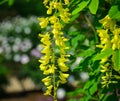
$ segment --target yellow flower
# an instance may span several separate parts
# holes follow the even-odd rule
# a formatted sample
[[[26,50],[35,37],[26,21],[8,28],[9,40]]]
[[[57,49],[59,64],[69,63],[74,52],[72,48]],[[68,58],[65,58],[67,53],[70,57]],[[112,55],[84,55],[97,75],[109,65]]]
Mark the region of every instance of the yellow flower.
[[[54,15],[50,17],[49,20],[51,24],[55,24],[54,23],[59,21],[59,20],[56,15]]]
[[[60,70],[59,74],[60,72],[60,77],[62,78],[66,78],[64,79],[68,78],[69,74],[62,73]]]
[[[62,6],[61,2],[54,2],[54,8],[57,9],[62,7]]]
[[[42,64],[41,63],[40,68],[43,72],[44,71],[49,67],[44,65]]]
[[[100,38],[100,45],[97,46],[103,49],[101,50],[104,51],[106,49],[111,47],[111,42],[110,37],[108,33],[108,29],[104,30],[103,28],[102,30],[98,30],[96,31],[100,34],[98,34]]]
[[[63,26],[62,25],[61,23],[57,22],[55,22],[53,26],[53,28],[57,30],[61,30]]]
[[[59,9],[60,11],[60,16],[62,20],[66,23],[67,23],[71,20],[70,19],[71,14],[67,12],[70,10],[66,8],[67,9]]]
[[[55,73],[55,69],[57,69],[54,65],[53,63],[52,66],[49,66],[50,73],[53,73],[51,74]]]
[[[67,4],[69,4],[69,0],[64,0],[65,4],[69,5]]]
[[[52,11],[54,4],[55,3],[51,1],[49,4],[48,11],[47,9],[47,14],[52,14]]]
[[[102,58],[100,62],[100,63],[104,63],[109,59],[107,57],[103,58]]]
[[[60,70],[64,72],[68,71],[68,67],[64,64],[66,63],[58,63]]]
[[[42,59],[38,59],[40,60],[38,61],[44,65],[47,65],[49,63],[50,59],[50,55],[46,55],[40,58]]]
[[[40,20],[39,26],[40,24],[41,28],[46,28],[48,24],[49,18],[48,20],[48,16],[47,18],[38,18],[39,22]]]
[[[104,19],[99,20],[100,24],[101,22],[102,24],[103,25],[105,29],[110,29],[111,31],[114,30],[114,29],[116,25],[116,21],[111,19],[108,15],[103,18]]]
[[[101,77],[103,81],[107,80],[107,77],[105,76],[103,76]]]
[[[43,2],[47,9],[47,13],[49,16],[50,17],[43,18],[39,18],[40,22],[39,25],[40,23],[41,28],[46,28],[48,25],[48,23],[50,28],[51,28],[48,33],[43,34],[39,34],[40,39],[41,37],[41,42],[43,45],[42,44],[43,50],[40,52],[44,54],[43,55],[39,61],[41,64],[40,63],[40,68],[43,72],[44,75],[49,76],[43,79],[42,80],[47,88],[45,95],[52,95],[54,99],[54,101],[57,101],[56,96],[56,92],[59,85],[59,83],[66,83],[67,81],[66,79],[68,78],[69,74],[63,73],[61,72],[66,72],[68,71],[68,67],[66,66],[66,62],[69,60],[65,59],[70,55],[67,55],[65,50],[68,49],[68,48],[65,43],[68,39],[64,37],[63,38],[63,33],[64,34],[62,30],[63,26],[64,23],[68,23],[70,20],[70,15],[69,10],[68,8],[64,8],[69,4],[69,0],[44,0],[44,2]],[[58,52],[56,52],[56,51],[56,46],[58,50]],[[61,71],[58,73],[59,69]]]
[[[63,84],[67,82],[67,77],[68,79],[69,74],[63,73],[61,71],[59,72],[60,74],[59,78],[60,78],[59,82]]]
[[[112,48],[113,50],[118,49],[120,49],[120,39],[119,41],[120,37],[120,34],[119,36],[120,32],[120,28],[115,28],[113,31],[113,35],[114,35],[111,41],[113,44],[112,43]]]
[[[49,0],[44,0],[43,4],[46,5],[48,4]]]
[[[51,51],[49,50],[51,50],[50,47],[51,46],[45,46],[43,50],[40,52],[43,53],[50,54]]]
[[[52,74],[56,73],[55,72],[56,67],[52,64],[52,66],[49,65],[49,68],[42,73],[46,75],[53,73]]]
[[[47,78],[42,79],[42,82],[44,82],[45,86],[49,86],[51,84],[51,80],[50,76],[45,77]]]
[[[42,73],[45,75],[49,75],[50,74],[50,70],[48,70],[50,69],[46,70]]]
[[[65,63],[66,62],[69,60],[65,59],[65,57],[61,55],[61,58],[58,59],[58,63],[60,70],[64,72],[68,71],[68,68]]]
[[[50,40],[50,36],[48,32],[44,34],[39,34],[39,37],[41,37],[41,42],[45,45],[50,46],[51,44]]]
[[[48,85],[46,92],[45,91],[44,95],[51,95],[52,90],[53,86],[51,84],[49,87]]]

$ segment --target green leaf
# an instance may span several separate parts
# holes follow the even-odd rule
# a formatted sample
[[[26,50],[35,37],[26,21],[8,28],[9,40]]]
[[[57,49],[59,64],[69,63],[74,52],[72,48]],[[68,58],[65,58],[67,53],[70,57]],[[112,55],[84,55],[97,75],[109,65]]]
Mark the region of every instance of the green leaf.
[[[89,63],[90,65],[91,57],[89,56],[87,57],[83,60],[81,60],[79,65],[77,65],[74,69],[73,67],[73,71],[75,71],[86,70],[86,68],[88,68]]]
[[[96,55],[93,59],[93,61],[99,60],[103,58],[108,57],[113,54],[113,50],[110,48],[107,49],[103,51],[99,54]]]
[[[95,79],[91,79],[93,80],[88,80],[84,86],[84,88],[82,89],[86,90],[90,88],[95,82]]]
[[[77,55],[80,56],[84,57],[87,56],[91,56],[95,51],[90,49],[86,49],[88,50],[85,50],[79,54]]]
[[[67,93],[67,96],[69,96],[73,97],[81,94],[85,92],[83,89],[77,89],[71,92]]]
[[[71,43],[74,49],[78,44],[78,41],[82,41],[85,37],[84,35],[80,34],[79,33],[76,37],[72,38]]]
[[[70,101],[78,101],[75,99],[69,99],[71,100],[67,100]]]
[[[90,1],[91,0],[85,0],[79,3],[77,8],[76,9],[72,11],[72,15],[74,15],[78,13],[84,9],[88,4]]]
[[[91,1],[88,7],[89,7],[89,9],[92,14],[96,14],[99,4],[99,0],[91,0]]]
[[[9,0],[8,3],[9,6],[12,6],[14,4],[14,0]]]
[[[118,5],[115,5],[111,7],[108,14],[110,17],[110,18],[115,19],[119,21],[120,21],[120,12],[118,8]]]
[[[97,83],[95,81],[94,83],[89,90],[90,94],[93,95],[97,90]]]
[[[115,50],[113,54],[112,60],[113,60],[114,67],[113,67],[116,71],[120,71],[120,50]]]
[[[99,100],[101,101],[109,101],[107,100],[110,96],[110,94],[105,94],[107,95],[102,95],[102,99]]]
[[[77,15],[73,15],[70,21],[72,22],[81,14],[75,14]]]

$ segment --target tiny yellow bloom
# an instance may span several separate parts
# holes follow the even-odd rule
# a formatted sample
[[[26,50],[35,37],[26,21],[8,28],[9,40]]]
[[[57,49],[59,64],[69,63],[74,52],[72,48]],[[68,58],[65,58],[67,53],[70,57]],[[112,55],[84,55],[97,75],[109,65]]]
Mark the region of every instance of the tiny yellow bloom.
[[[44,65],[42,64],[41,63],[40,68],[43,72],[44,71],[49,67]]]
[[[58,76],[62,79],[67,79],[69,75],[70,74],[62,73],[60,70],[59,74],[60,72],[60,76]]]
[[[47,78],[42,79],[42,83],[43,81],[45,85],[48,86],[51,84],[51,80],[50,76],[45,77]]]
[[[111,31],[114,30],[114,29],[116,25],[116,21],[111,19],[108,15],[103,18],[104,19],[99,20],[100,24],[101,22],[102,24],[103,25],[105,29],[110,29]]]
[[[46,28],[48,24],[49,19],[48,18],[48,17],[44,18],[38,18],[39,22],[40,20],[39,26],[40,24],[41,28]]]
[[[65,4],[68,5],[69,4],[69,0],[64,0]]]
[[[68,67],[64,64],[66,63],[60,63],[58,64],[61,71],[66,72],[68,71]]]
[[[50,17],[49,20],[51,24],[53,24],[59,21],[59,19],[57,18],[58,17],[54,15]]]
[[[100,63],[104,63],[109,59],[105,57],[106,58],[102,58]]]
[[[45,91],[44,95],[51,95],[52,90],[53,86],[54,85],[50,85],[49,87],[48,85],[46,92]]]
[[[44,0],[43,4],[46,5],[48,4],[49,0]]]
[[[100,77],[103,79],[101,80],[105,80],[103,81],[107,80],[107,77],[105,76]]]
[[[51,51],[50,46],[45,46],[43,50],[40,52],[43,53],[50,54]]]
[[[53,63],[52,66],[49,66],[50,73],[55,73],[55,69],[57,69],[54,65]]]

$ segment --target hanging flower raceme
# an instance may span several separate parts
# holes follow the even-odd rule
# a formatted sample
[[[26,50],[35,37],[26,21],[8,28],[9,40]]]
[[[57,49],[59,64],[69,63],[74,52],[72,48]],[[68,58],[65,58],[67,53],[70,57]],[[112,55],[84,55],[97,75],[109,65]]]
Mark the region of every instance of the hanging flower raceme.
[[[120,28],[117,27],[116,22],[116,21],[112,19],[107,15],[107,16],[104,17],[106,18],[101,19],[100,22],[103,26],[103,29],[97,30],[98,34],[99,32],[98,36],[100,37],[100,44],[96,46],[103,49],[100,50],[102,51],[101,52],[101,53],[106,50],[111,50],[111,52],[112,52],[110,56],[104,56],[106,57],[102,58],[100,64],[101,62],[101,71],[103,74],[102,78],[102,82],[101,82],[103,87],[107,86],[107,88],[109,84],[112,83],[117,83],[117,81],[115,81],[111,80],[115,77],[114,76],[112,73],[113,70],[117,71],[119,70],[118,68],[120,67],[116,66],[115,59],[117,55],[116,55],[119,50],[120,52],[120,40],[119,42],[120,36]]]
[[[64,37],[64,34],[62,30],[64,26],[62,26],[66,23],[69,23],[70,19],[70,15],[69,10],[67,7],[68,3],[69,5],[69,0],[63,0],[65,1],[59,0],[44,0],[43,4],[44,4],[47,9],[47,12],[46,12],[49,16],[45,18],[43,17],[37,19],[41,22],[38,24],[42,27],[40,28],[47,28],[48,26],[51,28],[49,32],[47,32],[44,34],[39,34],[39,36],[41,39],[41,43],[43,48],[41,52],[43,55],[40,60],[39,58],[40,65],[40,69],[46,77],[42,79],[42,81],[46,87],[45,95],[49,95],[53,96],[54,100],[55,101],[57,101],[56,95],[56,91],[59,85],[59,84],[63,84],[67,82],[67,77],[68,79],[69,74],[66,73],[68,70],[69,69],[66,63],[69,60],[66,58],[70,56],[66,53],[67,48],[68,49],[70,48],[66,46],[65,42],[69,40],[68,39]],[[60,52],[56,52],[56,47],[59,51]]]

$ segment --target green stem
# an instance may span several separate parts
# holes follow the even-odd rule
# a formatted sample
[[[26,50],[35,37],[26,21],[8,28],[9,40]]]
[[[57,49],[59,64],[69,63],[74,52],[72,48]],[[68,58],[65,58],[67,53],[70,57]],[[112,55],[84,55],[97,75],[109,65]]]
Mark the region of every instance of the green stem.
[[[95,41],[97,43],[98,43],[98,39],[95,27],[94,27],[89,18],[85,15],[84,15],[89,27],[91,28],[94,33]]]

